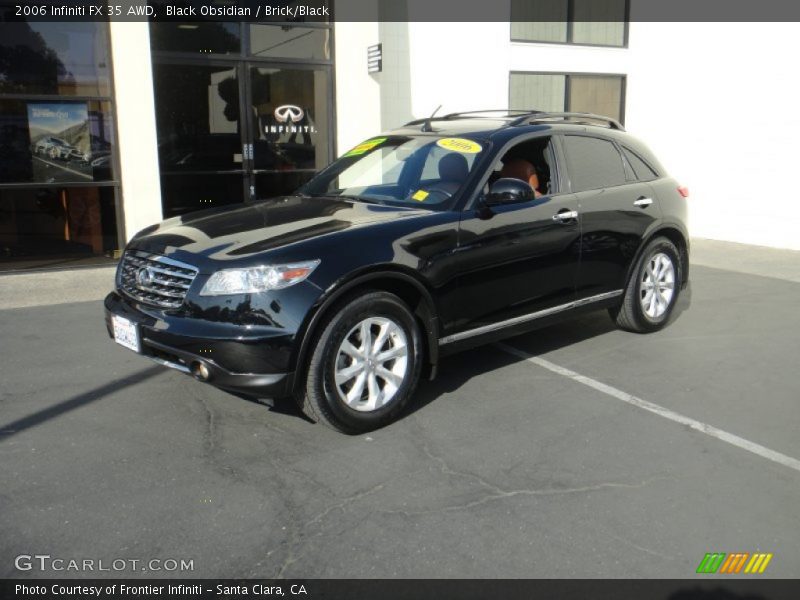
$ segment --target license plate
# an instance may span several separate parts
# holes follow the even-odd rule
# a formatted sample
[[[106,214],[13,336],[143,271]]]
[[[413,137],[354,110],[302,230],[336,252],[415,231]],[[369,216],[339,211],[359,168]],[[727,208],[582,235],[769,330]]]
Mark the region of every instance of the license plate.
[[[114,339],[117,343],[138,353],[141,352],[137,325],[131,321],[122,317],[114,315],[112,321]]]

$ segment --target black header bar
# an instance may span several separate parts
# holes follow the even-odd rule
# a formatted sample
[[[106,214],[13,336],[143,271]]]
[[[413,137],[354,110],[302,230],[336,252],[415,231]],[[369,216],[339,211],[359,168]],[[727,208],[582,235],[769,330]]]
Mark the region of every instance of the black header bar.
[[[557,2],[536,6],[537,0],[16,0],[0,0],[0,21],[22,19],[33,21],[197,21],[317,23],[396,21],[401,14],[404,22],[507,22],[529,18],[523,16],[534,14],[539,22],[564,20]],[[800,22],[800,3],[788,0],[613,0],[593,6],[581,20],[602,21],[619,21],[621,14],[628,13],[628,21],[673,22]]]

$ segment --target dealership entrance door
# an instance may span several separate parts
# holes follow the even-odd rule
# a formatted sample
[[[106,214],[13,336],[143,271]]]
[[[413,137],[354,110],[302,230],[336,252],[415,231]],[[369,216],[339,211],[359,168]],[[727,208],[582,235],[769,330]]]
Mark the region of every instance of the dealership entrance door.
[[[197,24],[154,23],[151,29],[155,99],[163,209],[165,218],[198,210],[291,193],[331,160],[333,153],[333,101],[330,26],[320,24],[297,26],[201,23]]]

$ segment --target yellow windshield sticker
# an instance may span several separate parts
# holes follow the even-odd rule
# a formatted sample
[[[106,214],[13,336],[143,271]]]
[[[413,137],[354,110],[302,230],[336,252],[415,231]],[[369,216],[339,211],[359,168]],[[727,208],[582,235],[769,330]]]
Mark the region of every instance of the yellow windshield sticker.
[[[382,143],[386,141],[387,138],[375,138],[361,143],[343,155],[343,157],[347,157],[360,155],[365,153],[371,150]]]
[[[437,145],[445,149],[467,154],[474,154],[479,153],[482,149],[481,145],[468,139],[458,138],[445,138],[437,140]]]
[[[429,196],[429,192],[422,190],[417,190],[412,196],[413,199],[419,201],[423,201]]]

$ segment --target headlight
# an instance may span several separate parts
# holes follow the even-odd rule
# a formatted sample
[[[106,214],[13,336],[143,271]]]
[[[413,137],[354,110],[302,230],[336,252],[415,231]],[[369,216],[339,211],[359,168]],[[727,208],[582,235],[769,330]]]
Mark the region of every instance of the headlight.
[[[281,265],[261,266],[244,269],[228,269],[215,272],[208,280],[200,293],[201,296],[225,295],[230,294],[253,293],[285,288],[305,280],[318,265],[320,260],[301,262]]]

